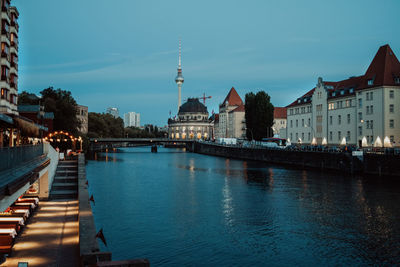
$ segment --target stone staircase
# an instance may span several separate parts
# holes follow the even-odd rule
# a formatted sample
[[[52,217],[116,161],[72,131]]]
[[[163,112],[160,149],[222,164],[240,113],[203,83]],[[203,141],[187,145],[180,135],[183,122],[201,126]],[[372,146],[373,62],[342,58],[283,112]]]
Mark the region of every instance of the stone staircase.
[[[78,193],[78,164],[77,160],[60,160],[58,164],[55,176],[50,194],[50,199],[63,199],[68,200],[73,199],[77,199]]]

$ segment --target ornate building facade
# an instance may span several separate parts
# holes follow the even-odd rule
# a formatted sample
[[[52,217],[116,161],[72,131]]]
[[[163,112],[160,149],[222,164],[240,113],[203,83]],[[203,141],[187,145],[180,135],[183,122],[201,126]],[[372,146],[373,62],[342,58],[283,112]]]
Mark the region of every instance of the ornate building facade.
[[[169,138],[174,139],[208,139],[212,137],[213,131],[213,123],[209,119],[209,114],[206,107],[196,98],[189,98],[187,102],[180,106],[177,118],[168,120],[168,134]]]

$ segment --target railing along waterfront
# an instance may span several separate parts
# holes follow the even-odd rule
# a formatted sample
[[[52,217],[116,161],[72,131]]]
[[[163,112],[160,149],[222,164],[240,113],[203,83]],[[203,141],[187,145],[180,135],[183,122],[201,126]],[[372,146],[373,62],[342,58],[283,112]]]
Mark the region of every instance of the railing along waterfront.
[[[44,154],[43,144],[36,145],[28,145],[13,147],[8,147],[0,148],[0,171],[7,170],[33,159]]]

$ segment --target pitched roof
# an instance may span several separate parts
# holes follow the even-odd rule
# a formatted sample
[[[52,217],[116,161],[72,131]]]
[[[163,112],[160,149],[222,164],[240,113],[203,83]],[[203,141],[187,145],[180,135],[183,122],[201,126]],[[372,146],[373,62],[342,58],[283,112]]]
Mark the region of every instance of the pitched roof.
[[[228,94],[223,102],[223,104],[227,102],[225,101],[228,101],[229,106],[239,106],[243,104],[243,102],[242,100],[236,91],[234,87],[232,87]]]
[[[374,58],[368,68],[365,74],[359,87],[361,89],[379,86],[388,85],[399,85],[395,83],[395,78],[400,78],[400,63],[392,50],[388,44],[380,47]],[[374,80],[372,85],[368,85],[368,80],[372,80],[370,79]]]
[[[287,117],[287,111],[286,107],[274,107],[274,119],[288,118]]]
[[[380,47],[364,75],[352,77],[338,82],[324,82],[324,84],[328,90],[328,99],[343,97],[355,94],[355,90],[359,90],[382,86],[400,86],[399,79],[400,81],[400,63],[389,45],[385,45]],[[315,88],[314,88],[287,106],[290,107],[309,103]],[[368,80],[372,80],[372,84],[368,85]]]
[[[245,108],[244,104],[241,104],[241,105],[234,109],[229,112],[229,113],[238,112],[245,112]]]

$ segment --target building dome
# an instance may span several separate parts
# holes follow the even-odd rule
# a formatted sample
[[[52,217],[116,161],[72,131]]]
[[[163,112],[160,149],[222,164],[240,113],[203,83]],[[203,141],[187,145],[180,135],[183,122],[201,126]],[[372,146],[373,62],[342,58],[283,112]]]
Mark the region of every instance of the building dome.
[[[187,102],[180,106],[178,114],[187,113],[199,113],[208,114],[208,112],[206,106],[199,102],[200,101],[196,98],[189,98]]]

